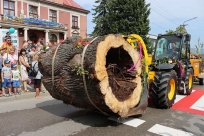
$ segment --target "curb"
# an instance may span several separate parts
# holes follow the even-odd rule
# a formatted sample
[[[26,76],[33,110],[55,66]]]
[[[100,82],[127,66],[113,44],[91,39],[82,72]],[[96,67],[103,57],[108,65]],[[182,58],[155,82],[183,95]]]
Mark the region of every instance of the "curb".
[[[18,100],[27,99],[31,98],[35,98],[35,92],[25,92],[27,93],[23,93],[20,95],[15,95],[8,97],[0,97],[0,102],[6,102]],[[47,91],[44,92],[46,93],[40,93],[40,96],[44,97],[45,96],[50,96],[49,92]]]

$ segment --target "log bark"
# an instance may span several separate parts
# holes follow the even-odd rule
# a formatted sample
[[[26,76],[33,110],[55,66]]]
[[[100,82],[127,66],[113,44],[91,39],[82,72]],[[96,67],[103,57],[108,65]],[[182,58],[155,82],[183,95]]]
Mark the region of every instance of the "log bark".
[[[63,43],[59,46],[57,51],[57,46],[52,47],[45,53],[41,53],[39,61],[39,66],[40,70],[43,75],[43,83],[45,87],[53,97],[57,99],[62,101],[67,104],[71,104],[77,107],[93,110],[99,110],[105,113],[115,113],[122,117],[127,117],[129,112],[137,106],[140,100],[141,95],[142,91],[141,70],[141,64],[140,60],[138,64],[131,72],[127,72],[128,67],[129,68],[137,62],[139,58],[139,53],[129,45],[129,43],[125,41],[121,35],[117,35],[109,34],[111,35],[97,37],[93,42],[88,45],[84,55],[84,62],[81,66],[82,58],[83,48],[76,48],[76,44],[80,39],[80,37],[70,37]],[[52,83],[52,59],[55,59],[54,68],[54,86]],[[81,70],[82,75],[77,75],[77,70]],[[93,39],[86,39],[83,41],[90,41]],[[83,74],[85,77],[86,84],[83,79]],[[55,52],[57,57],[53,58]],[[85,87],[86,85],[87,89],[86,91]]]

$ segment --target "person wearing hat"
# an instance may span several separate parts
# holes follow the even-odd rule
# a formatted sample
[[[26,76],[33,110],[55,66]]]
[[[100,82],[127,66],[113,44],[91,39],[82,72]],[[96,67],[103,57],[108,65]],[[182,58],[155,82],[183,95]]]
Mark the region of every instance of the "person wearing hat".
[[[29,92],[29,90],[27,88],[28,75],[27,68],[30,68],[30,66],[28,62],[28,58],[26,56],[26,50],[25,49],[21,49],[20,51],[20,55],[19,60],[20,66],[21,80],[23,83],[24,90],[25,92]]]
[[[4,66],[1,71],[2,85],[2,96],[6,96],[5,93],[5,89],[7,86],[9,93],[9,95],[12,96],[11,92],[11,88],[12,76],[10,65],[10,61],[8,60],[4,60]]]
[[[18,69],[16,64],[12,64],[11,66],[12,70],[11,69],[12,73],[12,77],[13,79],[12,86],[14,89],[14,93],[16,96],[17,92],[20,96],[21,93],[20,88],[20,71]]]

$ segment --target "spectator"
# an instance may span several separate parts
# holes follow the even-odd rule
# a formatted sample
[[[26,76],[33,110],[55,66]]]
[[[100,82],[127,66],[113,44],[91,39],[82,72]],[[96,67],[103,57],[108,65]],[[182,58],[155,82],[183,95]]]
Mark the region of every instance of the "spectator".
[[[11,37],[10,34],[10,32],[7,32],[5,37]]]
[[[21,79],[23,83],[24,89],[25,92],[29,92],[29,90],[27,90],[27,83],[28,77],[27,68],[31,67],[30,66],[28,63],[28,58],[26,56],[26,50],[25,49],[21,49],[20,54],[19,60],[20,64],[20,68],[21,66],[20,71],[21,75]]]
[[[2,54],[2,52],[0,55],[0,71],[2,70],[3,60],[4,62]],[[1,91],[0,92],[2,93],[2,78],[0,78],[0,89]]]
[[[36,51],[36,46],[34,44],[31,48],[31,52],[29,53],[30,59],[29,63],[30,67],[32,67],[33,57],[35,55],[39,52]],[[30,77],[32,83],[33,80],[31,79],[33,79],[29,74],[29,79]]]
[[[42,50],[43,48],[43,46],[39,43],[41,42],[38,42],[36,48],[37,52]]]
[[[29,53],[30,59],[30,63],[28,64],[32,64],[33,60],[33,56],[37,54],[36,47],[33,45],[31,48],[31,52]]]
[[[12,75],[13,79],[12,86],[14,88],[14,92],[15,96],[17,94],[17,90],[19,95],[21,94],[20,87],[20,72],[17,68],[17,65],[15,63],[11,65],[12,71]]]
[[[9,60],[10,62],[10,64],[15,64],[13,63],[17,64],[18,60],[18,57],[15,53],[15,48],[10,48],[9,51],[9,53],[5,53],[3,57],[4,60]]]
[[[42,46],[44,46],[43,39],[40,39],[39,41]]]
[[[5,43],[2,44],[1,49],[7,48],[6,49],[6,53],[8,53],[10,48],[14,48],[13,43],[12,45],[11,38],[10,37],[6,37],[6,39]]]
[[[2,87],[2,96],[6,96],[5,93],[5,88],[8,87],[10,97],[11,95],[12,97],[11,90],[11,85],[12,77],[10,65],[10,61],[9,60],[5,60],[4,63],[5,66],[2,68],[1,72],[2,84],[3,82]]]
[[[34,97],[38,99],[41,98],[39,95],[41,89],[42,83],[41,81],[42,75],[39,70],[38,67],[38,55],[34,55],[33,58],[34,61],[32,62],[32,66],[36,72],[37,70],[38,72],[36,76],[35,78],[34,76],[34,87],[36,91],[36,96]]]
[[[57,42],[54,42],[54,46],[58,45],[57,44]]]
[[[52,43],[50,42],[48,42],[48,44],[46,48],[47,49],[51,48],[52,47]]]
[[[29,40],[27,41],[28,45],[28,49],[31,50],[31,48],[33,45],[31,40]]]

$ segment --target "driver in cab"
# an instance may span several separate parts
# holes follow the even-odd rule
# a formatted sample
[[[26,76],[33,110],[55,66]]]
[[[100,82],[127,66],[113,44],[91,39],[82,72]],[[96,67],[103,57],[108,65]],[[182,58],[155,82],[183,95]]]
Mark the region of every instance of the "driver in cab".
[[[175,46],[177,45],[174,43],[172,43],[172,53],[174,54],[178,54],[179,52],[178,53],[179,49]]]

